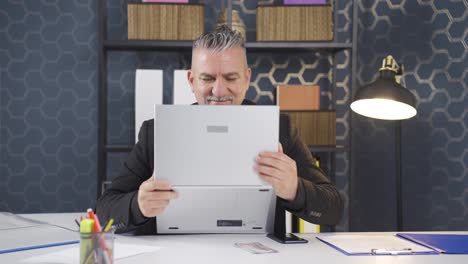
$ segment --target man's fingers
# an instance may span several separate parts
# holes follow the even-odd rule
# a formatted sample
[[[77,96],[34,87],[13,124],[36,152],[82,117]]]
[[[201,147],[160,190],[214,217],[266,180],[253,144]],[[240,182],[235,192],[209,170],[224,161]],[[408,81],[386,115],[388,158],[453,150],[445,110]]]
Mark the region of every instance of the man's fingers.
[[[144,195],[143,199],[149,201],[168,200],[174,199],[178,197],[178,196],[177,192],[171,191],[158,191],[154,192],[149,192],[145,194]]]
[[[284,155],[282,154],[284,153],[277,152],[267,151],[263,151],[259,153],[259,156],[262,157],[269,157],[278,159],[282,159]]]
[[[158,215],[162,213],[169,204],[171,200],[177,197],[177,193],[172,191],[154,191],[150,192],[143,192],[142,196],[138,198],[139,205],[140,209],[144,216],[149,217],[153,217]]]
[[[172,186],[171,185],[168,181],[155,179],[152,177],[149,178],[149,179],[142,183],[141,188],[141,189],[145,191],[164,190],[172,190]]]
[[[277,179],[281,180],[282,179],[281,174],[279,170],[275,168],[266,166],[255,166],[255,170],[262,176],[268,176]]]
[[[150,177],[150,178],[143,182],[140,187],[140,190],[148,192],[151,191],[155,190],[155,181],[153,177]]]
[[[162,213],[169,204],[171,200],[177,198],[178,194],[172,190],[172,187],[170,183],[164,180],[155,179],[153,176],[141,184],[138,193],[138,204],[141,211],[144,216],[149,217],[153,217],[158,215]]]
[[[285,171],[287,168],[288,164],[282,160],[274,159],[276,158],[267,157],[263,157],[257,156],[256,160],[258,165],[262,166],[266,166],[274,168],[277,168],[278,170]]]
[[[283,153],[283,150],[282,145],[283,144],[279,143],[278,148],[278,152]]]
[[[171,185],[168,181],[163,180],[159,180],[157,178],[154,182],[155,190],[168,190],[168,191],[172,190],[172,186]]]
[[[278,180],[276,178],[269,176],[261,174],[260,175],[261,179],[266,182],[273,186],[275,188],[276,184],[277,186]]]
[[[280,152],[262,151],[264,152],[260,152],[258,156],[261,158],[266,157],[276,159],[279,161],[289,162],[292,160],[288,156]]]

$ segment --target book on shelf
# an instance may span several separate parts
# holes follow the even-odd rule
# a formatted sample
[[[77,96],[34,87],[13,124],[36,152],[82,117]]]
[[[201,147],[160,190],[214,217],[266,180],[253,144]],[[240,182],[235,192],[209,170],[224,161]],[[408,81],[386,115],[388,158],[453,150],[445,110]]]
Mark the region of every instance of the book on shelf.
[[[187,3],[190,1],[188,0],[142,0],[142,2],[147,3]]]
[[[320,5],[327,4],[327,0],[283,0],[283,4],[286,5]]]
[[[293,224],[292,223],[293,219],[293,215],[289,211],[285,211],[285,221],[286,229],[286,233],[292,233],[293,231],[293,227],[292,229]]]
[[[281,111],[302,110],[320,110],[320,87],[317,85],[279,85],[277,88],[277,101]]]
[[[268,5],[258,5],[257,10],[256,37],[257,41],[329,41],[333,40],[333,12],[331,5],[303,5],[299,6],[295,5],[282,6]]]
[[[127,13],[128,21],[128,39],[141,40],[194,40],[204,32],[204,5],[200,4],[178,4],[156,3],[128,3]]]
[[[336,111],[287,111],[286,113],[290,116],[292,123],[297,127],[299,135],[304,142],[308,145],[336,145]]]
[[[298,232],[301,233],[320,233],[320,225],[317,225],[304,220],[301,218],[299,218],[298,229],[299,229]]]

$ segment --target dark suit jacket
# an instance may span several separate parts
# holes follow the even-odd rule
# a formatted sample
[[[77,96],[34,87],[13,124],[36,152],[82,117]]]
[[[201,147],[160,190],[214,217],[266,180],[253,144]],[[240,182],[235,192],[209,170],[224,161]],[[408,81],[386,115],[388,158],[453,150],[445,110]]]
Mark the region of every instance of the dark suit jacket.
[[[152,175],[154,168],[154,120],[148,120],[143,123],[138,136],[138,141],[132,150],[118,176],[113,181],[111,186],[97,201],[96,210],[102,222],[107,222],[110,217],[114,218],[117,233],[133,231],[137,234],[156,234],[156,223],[154,219],[144,217],[139,209],[137,198],[137,193],[140,185]],[[315,160],[306,146],[300,139],[288,116],[281,113],[280,118],[280,132],[279,137],[284,153],[296,161],[299,180],[297,194],[295,200],[291,202],[282,199],[278,199],[282,206],[297,216],[313,223],[331,225],[337,224],[342,216],[343,202],[339,193],[336,188],[328,179],[322,170],[315,166]],[[246,100],[242,104],[254,104]]]

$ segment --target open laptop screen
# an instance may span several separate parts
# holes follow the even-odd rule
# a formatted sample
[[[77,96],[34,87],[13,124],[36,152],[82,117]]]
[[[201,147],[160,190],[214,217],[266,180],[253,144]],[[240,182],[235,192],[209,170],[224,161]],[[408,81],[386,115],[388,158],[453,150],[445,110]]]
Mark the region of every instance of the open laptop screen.
[[[254,170],[255,158],[261,151],[277,151],[279,142],[279,108],[275,106],[214,106],[192,105],[155,105],[154,154],[155,174],[157,178],[167,180],[174,186],[260,186],[265,185]]]
[[[279,110],[277,106],[223,106],[157,105],[155,109],[155,178],[168,180],[179,195],[157,218],[157,233],[272,233],[273,227],[276,197],[271,186],[263,182],[254,170],[255,159],[259,152],[267,150],[277,152],[279,139]]]

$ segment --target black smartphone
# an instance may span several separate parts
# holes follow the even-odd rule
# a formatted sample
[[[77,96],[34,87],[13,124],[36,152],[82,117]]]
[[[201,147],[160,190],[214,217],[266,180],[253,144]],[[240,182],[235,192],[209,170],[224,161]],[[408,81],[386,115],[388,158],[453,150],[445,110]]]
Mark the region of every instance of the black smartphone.
[[[269,234],[267,235],[269,238],[281,243],[286,244],[293,244],[304,243],[308,243],[308,240],[301,238],[295,235],[290,233],[288,233],[281,235]]]

